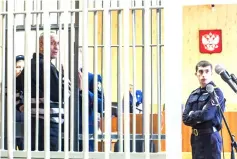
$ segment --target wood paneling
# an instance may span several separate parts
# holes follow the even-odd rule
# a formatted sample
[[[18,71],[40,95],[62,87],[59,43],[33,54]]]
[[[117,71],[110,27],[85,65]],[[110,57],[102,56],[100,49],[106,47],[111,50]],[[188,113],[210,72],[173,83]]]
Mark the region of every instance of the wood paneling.
[[[182,147],[182,151],[185,152],[191,152],[190,139],[191,132],[191,128],[182,124],[182,143],[183,143]],[[237,117],[237,112],[225,112],[224,114],[230,129],[233,135],[237,136],[237,123],[236,125]],[[223,121],[223,126],[222,133],[224,144],[224,151],[226,152],[230,152],[230,137],[227,131],[227,129]],[[141,134],[142,132],[142,116],[141,114],[137,114],[136,117],[136,132],[137,134]],[[156,134],[157,134],[158,126],[157,122],[158,122],[157,114],[154,114],[153,117],[153,133]],[[117,119],[118,118],[114,117],[112,119],[112,132],[116,133],[117,131]],[[165,151],[165,140],[162,140],[161,145],[161,150],[164,151]],[[165,134],[165,125],[166,124],[162,125],[162,134]],[[132,125],[133,125],[132,121],[130,121],[130,132],[132,135]],[[162,123],[164,123],[165,119],[165,113],[163,113],[162,119]],[[156,149],[157,151],[158,146],[158,142],[156,141],[155,140]],[[101,127],[101,130],[104,131],[103,127]],[[131,120],[132,119],[132,115],[130,115]],[[113,141],[113,145],[115,142],[117,141]]]

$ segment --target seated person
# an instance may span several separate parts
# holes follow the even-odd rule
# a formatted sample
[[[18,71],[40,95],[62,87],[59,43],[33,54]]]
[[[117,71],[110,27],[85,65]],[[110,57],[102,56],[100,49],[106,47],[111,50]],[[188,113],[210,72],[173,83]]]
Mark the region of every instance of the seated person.
[[[143,99],[143,95],[141,90],[136,90],[136,96],[135,101],[136,99],[135,104],[136,102],[135,114],[139,114],[142,113],[143,109],[142,104]],[[134,100],[133,95],[133,86],[134,85],[130,84],[129,95],[129,99],[130,113],[133,113],[133,98]]]

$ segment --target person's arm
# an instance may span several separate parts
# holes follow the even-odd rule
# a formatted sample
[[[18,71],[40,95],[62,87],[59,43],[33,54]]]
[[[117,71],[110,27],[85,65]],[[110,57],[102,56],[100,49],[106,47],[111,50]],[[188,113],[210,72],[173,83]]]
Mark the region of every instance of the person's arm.
[[[195,111],[189,115],[189,117],[191,120],[203,122],[211,120],[215,117],[216,113],[217,112],[219,108],[216,105],[213,100],[210,100],[204,107],[202,110],[199,110]],[[215,92],[217,96],[218,102],[222,107],[223,107],[223,102],[225,101],[224,98],[222,91],[218,88],[214,90],[216,91]],[[222,108],[223,111],[224,108]]]
[[[50,82],[51,88],[51,89],[55,90],[55,92],[63,91],[61,92],[62,94],[62,101],[65,98],[70,96],[71,87],[71,83],[69,79],[68,78],[67,83],[65,83],[64,73],[63,66],[62,69],[62,75],[61,90],[59,90],[59,81],[60,81],[59,77],[59,73],[57,69],[54,65],[51,64],[50,69],[51,70],[51,74],[49,75],[51,75],[50,79],[51,83]],[[51,96],[51,100],[54,101],[59,101],[59,97],[58,93],[53,93],[49,96]],[[64,90],[65,92],[64,87],[66,85],[68,86],[68,92],[66,97],[64,95]]]
[[[136,102],[136,106],[140,105],[141,103],[142,105],[143,99],[143,95],[141,90],[137,90],[136,93],[136,100],[137,98]]]
[[[21,73],[16,79],[16,90],[18,90],[17,94],[16,95],[16,108],[17,110],[22,112],[24,108],[24,68]]]
[[[192,120],[192,118],[190,118],[190,113],[192,113],[192,103],[189,102],[190,96],[185,105],[185,108],[182,115],[182,119],[184,124],[188,126],[193,126],[197,124],[196,121]]]
[[[187,117],[186,119],[189,121],[197,121],[195,122],[199,123],[211,120],[215,117],[217,110],[218,112],[218,107],[217,107],[215,102],[214,104],[212,100],[210,100],[210,102],[209,100],[205,106],[204,106],[202,110],[198,110],[190,113]],[[221,106],[223,106],[223,102],[225,101],[224,98],[223,94],[220,89],[216,88],[218,89],[215,89],[216,94],[218,98],[218,101]]]
[[[97,89],[98,99],[97,97],[98,105],[98,111],[99,113],[103,112],[104,108],[104,98],[102,88],[102,78],[99,74],[97,77],[98,78],[97,82],[98,80],[97,85]],[[89,100],[90,105],[93,106],[94,102],[94,95],[93,90],[88,90]],[[92,83],[91,83],[92,85],[94,84]]]

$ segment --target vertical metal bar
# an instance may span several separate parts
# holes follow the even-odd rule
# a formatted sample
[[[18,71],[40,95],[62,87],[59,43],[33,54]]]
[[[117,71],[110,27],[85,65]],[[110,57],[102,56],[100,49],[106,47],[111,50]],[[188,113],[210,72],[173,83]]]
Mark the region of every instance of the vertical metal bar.
[[[61,24],[61,16],[62,14],[60,13],[58,14],[59,18],[59,23],[58,21],[59,27],[59,56],[58,60],[59,68],[59,111],[60,109],[59,114],[59,134],[58,138],[59,146],[59,151],[61,151],[62,147],[62,139],[61,141],[62,137],[62,109],[63,111],[62,107],[63,103],[62,98],[62,55],[63,57],[62,53],[64,52],[62,45],[63,47],[63,42],[62,44],[63,38]]]
[[[153,105],[154,93],[153,84],[154,86],[153,71],[153,48],[151,45],[150,50],[151,51],[150,54],[151,54],[150,59],[151,63],[150,61],[151,65],[150,64],[151,69],[150,71],[151,75],[151,86],[150,84],[151,92],[151,97],[150,95],[151,101],[151,109],[150,107],[151,113],[149,115],[151,125],[150,128],[150,134],[153,135]],[[152,9],[150,9],[150,34],[148,35],[152,35],[150,37],[151,44],[153,44],[152,30],[153,28],[152,23],[153,25],[152,20],[153,16],[152,11]],[[153,141],[152,139],[151,141]],[[150,141],[149,142],[150,144]],[[151,150],[151,147],[150,148]]]
[[[48,0],[43,0],[42,3],[43,14],[44,18],[43,17],[44,30],[43,28],[44,34],[44,76],[44,145],[45,155],[45,159],[50,158],[50,90],[50,69],[49,71],[50,65],[50,23],[49,18],[50,20],[49,11],[49,7],[50,5]]]
[[[118,46],[119,44],[118,51],[118,59],[117,64],[118,62],[117,70],[117,74],[118,74],[117,78],[118,82],[117,86],[118,90],[117,89],[118,109],[118,126],[119,144],[119,152],[122,152],[123,150],[123,105],[125,105],[125,103],[123,103],[122,96],[123,96],[122,92],[122,88],[121,88],[123,81],[123,75],[122,70],[123,66],[122,61],[122,50],[123,52],[122,42],[123,38],[122,40],[123,34],[122,36],[123,31],[122,22],[122,12],[120,11],[118,11],[118,30],[117,28],[118,34]]]
[[[78,19],[79,23],[78,25],[79,29],[77,30],[79,30],[78,39],[78,45],[79,49],[78,54],[79,54],[78,58],[79,68],[77,69],[82,69],[82,55],[83,53],[82,48],[83,36],[81,36],[83,33],[83,24],[82,26],[83,20],[83,14],[84,13],[80,12],[78,14]],[[83,123],[82,118],[82,113],[78,113],[78,126],[81,123]],[[78,4],[79,5],[78,8],[81,9],[83,8],[83,1],[79,1]],[[81,135],[83,134],[82,126],[79,126],[78,128],[78,132],[81,132],[80,136]],[[83,141],[84,140],[80,139],[78,145],[79,146],[83,145]],[[81,102],[79,102],[79,107],[80,109],[83,105],[82,101]],[[79,94],[80,95],[81,95],[79,91],[78,90]],[[83,151],[83,148],[80,150]],[[82,52],[81,54],[79,53]],[[79,76],[78,79],[79,81]],[[82,99],[81,97],[81,101]],[[79,85],[78,86],[79,88]]]
[[[101,52],[101,66],[102,80],[104,77],[104,72],[103,74],[104,64],[104,49],[102,49]],[[101,121],[106,121],[105,120],[105,116],[104,118],[105,111],[104,98],[104,96],[102,96],[101,102],[102,102],[104,110],[104,112],[101,113]],[[105,142],[105,138],[103,138],[102,141],[102,152],[104,152],[105,146],[104,148]],[[101,126],[105,131],[105,122],[102,122],[101,125]],[[104,5],[104,1],[100,0],[99,0],[101,3],[101,9]],[[104,10],[102,13],[102,19],[104,19]],[[104,45],[104,34],[102,34],[103,40],[103,47]],[[104,79],[102,82],[102,88],[104,88]],[[103,137],[105,134],[105,133],[103,130],[101,134]],[[104,31],[104,22],[102,25],[103,29],[103,33]],[[104,94],[104,89],[102,89],[102,94]]]
[[[14,83],[13,88],[13,100],[14,98],[13,103],[13,136],[14,134],[13,139],[13,147],[15,150],[16,146],[16,108],[15,110],[16,102],[16,72],[15,74],[16,70],[16,61],[15,63],[15,59],[14,61],[13,64],[13,85]],[[16,15],[14,15],[13,26],[13,60],[16,56],[16,29]],[[15,10],[15,4],[14,6],[14,12]]]
[[[37,2],[34,2],[38,0],[32,0],[32,10],[35,11],[37,6],[36,5]],[[32,23],[30,24],[34,25],[35,24],[35,20],[36,14],[33,14],[32,17]]]
[[[5,75],[6,77],[6,70],[5,72],[6,66],[6,38],[6,15],[2,15],[2,82],[1,99],[1,149],[4,150],[5,146],[5,114],[6,114],[5,111],[6,103],[5,99],[6,91],[5,93],[6,80]],[[4,0],[2,4],[3,6],[3,12],[7,11],[6,10],[6,1]]]
[[[8,30],[7,35],[8,40],[7,43],[7,82],[7,132],[8,132],[7,136],[8,158],[13,159],[13,120],[12,116],[13,110],[13,98],[14,90],[13,86],[14,86],[12,73],[13,71],[13,30],[12,28],[13,24],[13,0],[8,0],[7,9],[8,12],[7,17],[7,26]]]
[[[69,158],[69,152],[68,154],[69,148],[69,100],[68,96],[69,90],[68,91],[69,75],[69,62],[68,47],[68,42],[69,38],[68,37],[68,33],[69,15],[68,11],[69,7],[69,2],[71,1],[61,1],[64,2],[62,8],[64,12],[64,18],[63,20],[64,24],[63,37],[63,41],[64,61],[63,60],[64,66],[63,65],[64,69],[64,158]]]
[[[161,92],[162,88],[161,81],[161,69],[162,65],[161,56],[161,11],[162,10],[158,9],[156,11],[157,14],[156,15],[157,21],[156,19],[157,35],[156,39],[157,43],[157,49],[156,47],[157,53],[157,94],[158,112],[158,137],[158,152],[162,151],[161,150],[161,135],[162,119],[161,117],[162,113]]]
[[[15,110],[16,102],[16,73],[15,75],[16,69],[16,63],[14,60],[13,65],[13,85],[14,83],[13,90],[13,107],[14,105],[13,110],[13,136],[14,134],[13,139],[13,149],[17,148],[16,147],[16,108]],[[14,15],[13,26],[13,59],[15,59],[16,55],[16,28],[17,23],[16,22],[16,15]],[[16,12],[16,1],[14,0],[14,12]]]
[[[59,151],[63,150],[62,149],[62,122],[63,124],[62,119],[62,112],[63,108],[62,107],[63,103],[62,98],[62,73],[63,75],[62,70],[62,61],[64,49],[63,51],[63,45],[64,43],[62,42],[64,37],[63,38],[62,27],[62,22],[61,24],[62,18],[61,20],[62,16],[62,13],[59,13],[58,16],[59,32],[59,52],[58,56],[59,56],[58,60],[59,74],[59,137],[58,135]],[[56,2],[58,3],[58,9],[62,10],[61,9],[61,0],[60,0]],[[63,140],[65,141],[66,139],[64,138]]]
[[[182,159],[182,126],[181,128],[182,120],[182,115],[181,117],[182,109],[181,105],[182,103],[182,48],[183,34],[182,30],[183,26],[182,20],[183,16],[182,11],[183,13],[183,4],[177,1],[173,0],[174,1],[164,1],[164,20],[165,18],[164,25],[164,34],[165,40],[164,38],[165,48],[164,60],[165,68],[165,95],[166,113],[165,117],[166,125],[166,159]],[[175,74],[175,82],[171,81]],[[176,67],[170,67],[171,65]],[[175,29],[172,27],[175,26]],[[175,33],[175,39],[174,35]]]
[[[43,14],[40,14],[40,24],[43,25]],[[43,8],[43,0],[40,0],[40,9],[42,12]]]
[[[78,41],[78,47],[80,48],[78,52],[79,56],[78,55],[79,68],[77,69],[82,69],[82,55],[81,57],[79,52],[82,52],[83,54],[82,48],[83,36],[81,36],[83,33],[83,25],[81,25],[83,22],[83,13],[81,12],[78,13],[78,17],[79,25],[78,23],[79,28]],[[78,112],[78,126],[81,123],[83,123],[82,118],[83,116],[81,115],[83,114]],[[83,1],[79,1],[78,4],[79,5],[78,8],[82,9],[83,3]],[[80,135],[84,134],[83,133],[82,127],[78,127],[78,132],[82,132],[81,133]],[[83,140],[79,140],[79,144],[78,145],[80,145],[80,144],[83,145]],[[79,102],[79,108],[83,106],[83,105],[82,101],[80,104]],[[79,94],[80,96],[80,93]]]
[[[125,102],[124,111],[124,146],[125,158],[128,159],[130,158],[130,119],[129,106],[126,105],[129,103],[129,93],[127,92],[129,89],[129,55],[130,57],[129,48],[129,42],[130,37],[129,30],[130,26],[129,25],[129,3],[126,3],[124,0],[123,5],[123,30],[124,36],[123,34],[124,50],[124,93],[124,104]]]
[[[30,0],[27,0],[25,3],[25,10],[26,12],[25,17],[25,22],[24,20],[25,26],[25,47],[24,45],[25,51],[25,61],[24,88],[24,112],[25,110],[24,117],[24,121],[28,121],[24,123],[25,127],[24,132],[25,130],[25,134],[24,134],[27,140],[24,141],[26,141],[24,145],[26,145],[27,153],[27,158],[30,159],[31,157],[31,115],[31,55],[29,45],[30,47],[30,34],[31,28],[30,19],[31,21],[30,7],[31,5]]]
[[[150,142],[149,140],[150,136],[149,131],[150,133],[150,124],[146,124],[151,122],[149,121],[150,115],[150,108],[149,110],[150,102],[149,98],[150,96],[149,86],[150,78],[149,64],[150,58],[150,45],[149,41],[150,35],[150,11],[149,6],[150,2],[148,1],[144,1],[144,13],[143,11],[144,17],[143,21],[144,25],[144,37],[143,35],[144,42],[143,61],[143,96],[144,94],[143,103],[143,113],[144,111],[143,129],[145,140],[145,159],[150,158],[149,149]]]
[[[83,81],[82,102],[82,119],[83,125],[82,123],[83,139],[83,148],[84,154],[83,158],[86,159],[90,158],[89,157],[89,152],[88,154],[89,149],[89,145],[88,140],[89,140],[88,119],[89,119],[88,112],[88,102],[89,104],[88,97],[88,1],[86,0],[84,1],[83,2],[82,12],[83,16],[83,23],[82,29],[83,33],[82,34],[83,40],[82,44],[83,52],[82,50],[83,55],[82,56],[83,72],[82,83]]]
[[[74,94],[75,92],[74,99],[74,113],[70,115],[74,116],[74,147],[74,151],[78,151],[78,143],[79,143],[78,139],[79,129],[78,131],[79,125],[78,127],[79,119],[78,121],[79,117],[79,100],[78,83],[78,75],[77,77],[78,71],[78,52],[79,36],[78,38],[79,30],[79,12],[76,12],[75,15],[75,27],[76,25],[75,32],[75,41],[74,48],[75,46],[74,55],[74,72],[75,76],[74,83],[74,87],[71,88],[74,89]],[[77,1],[75,1],[75,8],[78,9],[79,7],[79,2]]]
[[[94,152],[97,152],[98,150],[98,121],[98,87],[97,79],[98,69],[98,41],[97,43],[98,37],[98,11],[95,11],[94,14],[94,47],[93,54],[94,52],[93,63],[94,81],[93,87],[94,88],[93,92],[94,90]],[[97,4],[95,0],[94,2],[94,8],[98,7],[97,6]]]
[[[60,7],[61,3],[60,5],[60,0],[57,0],[57,10],[60,10],[61,6]],[[59,16],[60,13],[57,13],[57,24],[59,24],[60,19],[59,18],[60,14]],[[61,67],[61,66],[60,65],[60,67]]]
[[[136,112],[135,114],[136,108],[136,99],[135,101],[136,97],[136,10],[132,10],[132,29],[133,27],[132,32],[132,43],[133,59],[133,120],[132,118],[133,122],[132,122],[133,124],[133,152],[136,152]],[[135,8],[135,3],[134,6]]]
[[[36,138],[35,139],[35,149],[37,152],[38,148],[39,138],[36,136],[39,136],[39,72],[40,74],[39,69],[39,38],[40,34],[39,32],[40,18],[39,20],[40,16],[39,14],[36,14],[36,125],[35,129],[36,129],[35,131],[36,135],[35,133]],[[40,0],[36,0],[36,10],[39,11],[40,9]]]
[[[75,119],[73,115],[74,111],[74,106],[75,108],[74,101],[74,89],[71,88],[74,88],[75,76],[77,76],[78,75],[73,73],[75,72],[74,69],[75,69],[74,64],[75,59],[74,54],[74,46],[75,36],[74,38],[75,32],[75,26],[74,28],[75,20],[75,14],[73,11],[71,14],[71,31],[70,42],[71,40],[70,47],[70,64],[71,86],[70,95],[71,93],[70,108],[70,151],[73,151],[74,149],[74,125],[73,123]],[[75,0],[71,0],[71,9],[75,9]],[[76,70],[78,70],[77,67]]]
[[[105,119],[104,117],[105,125],[104,123],[105,129],[105,159],[109,159],[110,147],[111,143],[111,135],[110,137],[111,131],[111,81],[110,62],[111,58],[110,49],[111,44],[110,33],[110,19],[111,15],[109,9],[110,5],[110,1],[109,0],[105,0],[103,6],[104,11],[103,18],[103,42],[104,46],[103,57],[103,82],[104,80],[103,85],[104,91],[106,94],[106,98],[104,99],[105,107]]]

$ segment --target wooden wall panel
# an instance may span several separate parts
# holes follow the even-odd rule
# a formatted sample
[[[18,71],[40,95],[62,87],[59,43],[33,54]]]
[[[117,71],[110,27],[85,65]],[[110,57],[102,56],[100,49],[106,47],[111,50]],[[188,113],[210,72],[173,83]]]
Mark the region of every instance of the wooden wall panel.
[[[182,151],[185,152],[191,152],[190,139],[191,132],[191,128],[183,124],[181,125],[182,127]],[[237,117],[237,112],[225,112],[224,114],[230,129],[233,135],[237,136],[237,123],[236,125]],[[230,137],[227,131],[227,129],[223,122],[222,137],[223,135],[224,147],[224,151],[226,152],[230,152],[231,149],[230,144]],[[142,132],[142,115],[140,114],[136,116],[136,132],[137,134],[141,134]],[[158,124],[157,114],[154,114],[153,117],[153,133],[156,134],[157,134],[157,130]],[[117,123],[117,119],[118,118],[114,117],[112,119],[112,132],[115,133],[117,132],[117,127],[118,127]],[[164,151],[165,151],[165,140],[162,140],[161,145],[161,150]],[[165,125],[166,124],[162,125],[162,134],[165,134]],[[163,111],[162,123],[166,122],[165,121],[165,114]],[[156,150],[157,151],[158,146],[158,142],[156,141],[155,140]],[[133,123],[130,120],[130,128],[133,128],[132,127]],[[103,127],[101,127],[102,132],[104,131]],[[131,129],[130,130],[131,135],[132,133],[132,129]],[[132,115],[130,115],[131,120],[132,118]],[[116,140],[112,142],[114,143],[117,141]]]
[[[237,74],[237,28],[237,5],[215,5],[215,11],[211,11],[210,5],[204,5],[200,6],[190,6],[184,7],[183,12],[183,102],[185,102],[190,92],[198,86],[198,81],[195,75],[195,66],[198,61],[203,60],[209,60],[214,66],[217,64],[223,64],[227,70],[231,73]],[[222,47],[223,49],[221,53],[215,54],[201,54],[199,51],[199,29],[203,30],[216,29],[222,29]],[[237,101],[236,95],[231,89],[220,77],[220,76],[213,72],[213,78],[218,87],[222,89],[227,100],[227,111],[236,111]]]

